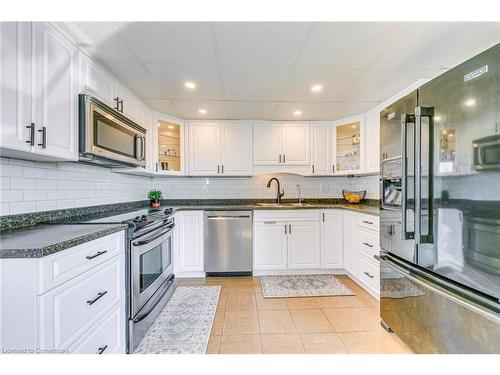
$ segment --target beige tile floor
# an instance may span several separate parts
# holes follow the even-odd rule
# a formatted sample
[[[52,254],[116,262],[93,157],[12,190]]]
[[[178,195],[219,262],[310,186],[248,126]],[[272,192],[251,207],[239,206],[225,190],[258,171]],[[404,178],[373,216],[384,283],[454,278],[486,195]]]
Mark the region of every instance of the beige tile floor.
[[[379,323],[379,305],[377,300],[346,276],[339,276],[340,280],[353,290],[356,296],[311,297],[303,298],[263,298],[259,277],[184,279],[179,281],[179,285],[221,285],[221,292],[213,325],[207,352],[211,354],[257,354],[264,353],[277,354],[281,353],[296,354],[302,353],[321,354],[348,353],[365,354],[407,354],[412,352],[395,334],[391,334],[382,329]]]

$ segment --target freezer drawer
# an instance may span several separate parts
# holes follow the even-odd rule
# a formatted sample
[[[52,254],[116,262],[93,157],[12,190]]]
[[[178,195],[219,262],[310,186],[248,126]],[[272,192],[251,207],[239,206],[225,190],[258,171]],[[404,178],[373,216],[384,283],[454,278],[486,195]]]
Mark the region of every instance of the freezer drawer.
[[[381,289],[380,308],[381,318],[385,325],[391,329],[413,350],[418,353],[500,353],[500,314],[473,303],[465,298],[429,281],[410,269],[406,268],[390,257],[382,256],[380,266]]]
[[[252,274],[253,264],[252,227],[252,211],[207,211],[205,214],[205,238],[206,264],[205,270],[208,276],[212,275],[223,274],[232,275],[230,274],[248,275]]]

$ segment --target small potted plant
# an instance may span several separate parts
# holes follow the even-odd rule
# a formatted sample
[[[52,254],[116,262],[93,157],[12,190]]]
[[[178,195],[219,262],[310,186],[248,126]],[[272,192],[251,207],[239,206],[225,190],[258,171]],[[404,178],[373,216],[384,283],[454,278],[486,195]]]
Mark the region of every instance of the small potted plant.
[[[155,209],[158,209],[160,206],[160,200],[162,197],[162,192],[159,190],[151,190],[148,194],[148,198],[150,201],[150,206]]]

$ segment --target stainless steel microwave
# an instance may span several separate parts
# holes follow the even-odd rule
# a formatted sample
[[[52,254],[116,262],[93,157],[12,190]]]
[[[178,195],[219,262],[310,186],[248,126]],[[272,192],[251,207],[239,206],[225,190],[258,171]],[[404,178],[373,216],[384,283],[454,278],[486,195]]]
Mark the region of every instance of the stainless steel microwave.
[[[491,136],[479,139],[473,141],[473,157],[474,169],[478,170],[491,169],[500,169],[500,134]]]
[[[96,98],[85,94],[79,94],[79,152],[80,160],[110,166],[145,166],[146,162],[146,130],[123,115]]]

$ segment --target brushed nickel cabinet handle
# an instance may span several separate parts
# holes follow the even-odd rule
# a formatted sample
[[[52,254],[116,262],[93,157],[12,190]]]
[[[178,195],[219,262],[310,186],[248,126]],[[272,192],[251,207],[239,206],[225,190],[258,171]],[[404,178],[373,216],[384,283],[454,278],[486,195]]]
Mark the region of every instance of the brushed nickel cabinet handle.
[[[38,143],[38,146],[40,146],[45,149],[46,148],[47,140],[47,130],[45,126],[43,126],[42,129],[39,129],[38,132],[42,133],[42,143]]]
[[[373,245],[369,243],[365,242],[363,242],[363,244],[371,248],[373,247]]]
[[[97,355],[98,353],[99,355],[105,353],[103,352],[107,349],[108,345],[104,345],[106,346],[100,347],[98,349]]]
[[[374,278],[374,275],[369,274],[371,273],[365,272],[364,273],[364,274],[371,278]]]
[[[367,224],[373,225],[373,222],[364,220],[362,221]]]
[[[99,292],[97,296],[94,299],[86,301],[88,305],[91,305],[95,303],[96,302],[105,295],[107,294],[107,291],[103,291],[105,292]]]
[[[36,124],[32,123],[29,125],[25,127],[29,129],[30,129],[30,139],[25,143],[29,143],[32,146],[34,146],[35,140],[35,125]]]
[[[86,259],[89,260],[93,259],[97,257],[106,253],[107,253],[107,249],[106,251],[99,251],[95,254],[91,256],[86,256]]]

